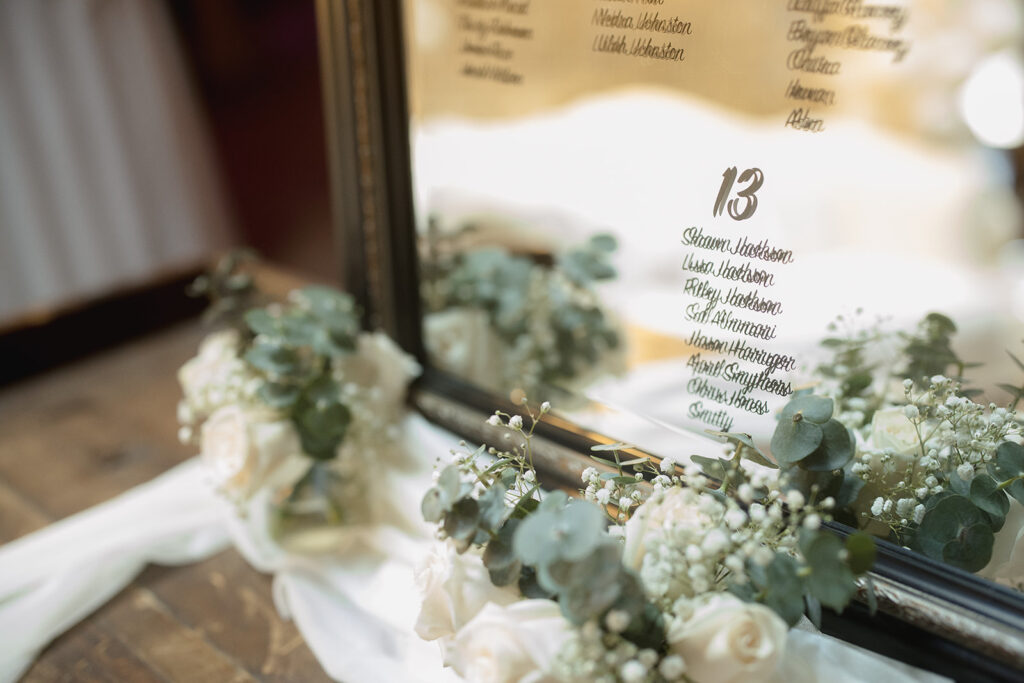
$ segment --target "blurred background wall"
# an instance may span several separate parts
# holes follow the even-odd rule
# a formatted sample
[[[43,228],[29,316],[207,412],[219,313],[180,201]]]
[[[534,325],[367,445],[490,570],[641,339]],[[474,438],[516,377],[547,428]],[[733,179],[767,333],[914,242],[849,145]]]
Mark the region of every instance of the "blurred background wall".
[[[270,259],[324,278],[335,276],[330,237],[322,108],[313,2],[273,0],[0,0],[0,321],[103,294],[204,260],[232,244],[251,244]]]

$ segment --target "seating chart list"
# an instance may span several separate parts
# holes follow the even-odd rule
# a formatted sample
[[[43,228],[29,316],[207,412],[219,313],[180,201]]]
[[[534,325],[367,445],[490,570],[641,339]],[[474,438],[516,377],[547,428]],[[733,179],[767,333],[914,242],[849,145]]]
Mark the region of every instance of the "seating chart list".
[[[785,376],[798,367],[795,357],[777,349],[778,316],[784,312],[784,303],[773,294],[777,279],[784,276],[786,266],[795,262],[794,252],[786,246],[749,236],[754,223],[737,223],[753,218],[757,207],[757,193],[764,181],[764,174],[758,167],[740,171],[733,167],[726,170],[711,214],[716,224],[724,225],[723,219],[744,227],[743,232],[738,234],[733,225],[720,229],[694,225],[684,229],[681,240],[684,250],[682,265],[684,287],[687,303],[682,314],[693,329],[687,342],[695,350],[686,361],[691,376],[685,387],[691,398],[686,417],[720,431],[731,431],[736,413],[764,415],[770,412],[778,401],[792,394],[792,386]]]

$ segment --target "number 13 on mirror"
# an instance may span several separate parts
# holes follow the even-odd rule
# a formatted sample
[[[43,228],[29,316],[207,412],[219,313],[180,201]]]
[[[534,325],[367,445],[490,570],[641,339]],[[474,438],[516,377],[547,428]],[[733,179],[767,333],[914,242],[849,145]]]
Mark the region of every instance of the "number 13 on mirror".
[[[756,194],[763,182],[765,176],[759,168],[747,168],[739,175],[738,183],[747,183],[746,187],[735,192],[736,198],[728,199],[732,193],[734,184],[737,180],[737,169],[734,165],[723,172],[723,179],[713,209],[713,216],[717,217],[727,210],[731,218],[738,221],[750,218],[756,210],[758,201]]]

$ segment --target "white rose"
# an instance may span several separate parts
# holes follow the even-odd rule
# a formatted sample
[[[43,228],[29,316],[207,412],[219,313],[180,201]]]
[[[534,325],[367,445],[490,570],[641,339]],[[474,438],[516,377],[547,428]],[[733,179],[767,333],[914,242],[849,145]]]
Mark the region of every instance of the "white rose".
[[[624,533],[625,539],[623,562],[626,566],[634,570],[639,570],[646,552],[647,540],[653,534],[657,534],[667,527],[689,526],[702,535],[707,525],[692,500],[693,493],[679,487],[671,487],[662,494],[656,495],[637,508],[625,525]]]
[[[469,308],[455,308],[428,314],[424,322],[424,332],[426,347],[432,360],[441,368],[486,387],[499,388],[503,385],[502,372],[506,364],[503,352],[504,345],[491,328],[487,314],[483,311]]]
[[[238,355],[240,341],[237,331],[225,330],[210,335],[201,342],[198,354],[179,369],[178,377],[184,396],[184,405],[179,408],[179,416],[193,423],[202,421],[219,408],[244,399],[251,388],[256,376]]]
[[[717,594],[700,603],[689,618],[676,620],[669,628],[667,638],[671,651],[684,659],[688,676],[698,683],[729,683],[745,681],[764,680],[773,672],[784,651],[788,630],[786,624],[770,609],[760,604],[746,603],[729,594]]]
[[[309,460],[302,453],[299,437],[291,423],[266,410],[245,408],[237,405],[228,405],[217,410],[203,425],[201,435],[201,459],[220,490],[230,497],[240,501],[246,500],[262,488],[288,485],[297,480],[309,465]]]
[[[865,444],[866,448],[877,451],[886,450],[892,453],[891,465],[892,471],[883,479],[883,483],[894,485],[903,478],[920,454],[920,444],[914,424],[907,418],[903,407],[890,407],[876,411],[871,422],[871,433]],[[879,455],[872,455],[871,468],[878,473],[884,471]]]
[[[494,587],[480,555],[470,550],[460,555],[450,542],[437,542],[415,570],[416,584],[423,600],[420,612],[414,628],[417,634],[426,641],[452,636],[476,615],[488,602],[506,606],[518,600],[519,596],[515,586]]]
[[[501,606],[490,603],[456,634],[449,651],[449,665],[466,680],[481,683],[539,682],[548,679],[547,672],[571,631],[571,627],[555,602],[548,600],[522,600],[508,606]]]
[[[891,407],[877,410],[873,417],[869,443],[872,448],[879,449],[888,449],[900,456],[913,456],[919,453],[920,447],[916,429],[914,425],[908,418],[903,407]]]
[[[988,565],[977,573],[981,576],[1012,585],[1016,585],[1024,580],[1024,506],[1015,500],[1011,500],[1010,507],[1003,526],[995,535],[992,557]]]

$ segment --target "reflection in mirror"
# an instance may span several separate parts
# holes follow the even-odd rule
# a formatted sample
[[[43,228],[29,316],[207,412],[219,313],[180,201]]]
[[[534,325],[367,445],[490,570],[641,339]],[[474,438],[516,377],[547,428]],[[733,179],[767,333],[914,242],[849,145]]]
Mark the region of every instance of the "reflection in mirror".
[[[1024,363],[1024,247],[1019,178],[1024,138],[1024,9],[1013,0],[852,3],[731,3],[566,1],[557,3],[427,0],[406,4],[414,184],[425,304],[424,334],[431,361],[501,395],[517,387],[579,424],[675,460],[723,454],[720,441],[679,439],[679,432],[750,433],[750,446],[791,472],[799,487],[837,499],[837,518],[934,558],[1021,589],[1024,582],[1024,449],[1018,446]]]

